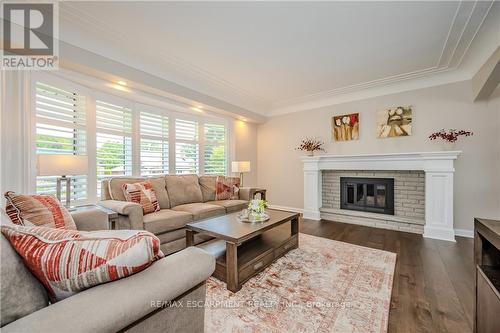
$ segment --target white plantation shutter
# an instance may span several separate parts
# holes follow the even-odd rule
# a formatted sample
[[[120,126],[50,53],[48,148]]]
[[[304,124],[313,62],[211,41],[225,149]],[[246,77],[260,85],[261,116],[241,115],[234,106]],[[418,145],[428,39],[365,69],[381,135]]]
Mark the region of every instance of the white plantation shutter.
[[[204,173],[210,175],[210,174],[225,175],[227,162],[225,140],[226,142],[226,130],[224,124],[216,124],[204,123]]]
[[[177,174],[188,174],[192,173],[195,174],[199,173],[199,161],[198,122],[189,120],[177,119],[175,121],[175,169]]]
[[[36,154],[59,154],[86,155],[86,120],[85,97],[67,89],[63,89],[41,82],[35,82],[35,89],[36,138]],[[86,175],[76,175],[72,177],[72,183],[70,197],[72,204],[82,202],[87,199],[87,182],[88,180]],[[37,177],[36,182],[36,192],[42,194],[56,194],[56,178],[63,175],[56,175],[51,177]],[[63,185],[62,192],[62,199],[66,196],[66,189]]]
[[[141,175],[168,174],[169,170],[169,132],[169,117],[147,112],[140,112],[140,155]]]
[[[96,103],[96,145],[97,151],[96,155],[97,169],[97,182],[98,196],[100,196],[102,179],[113,176],[132,175],[132,112],[130,108],[97,100]]]

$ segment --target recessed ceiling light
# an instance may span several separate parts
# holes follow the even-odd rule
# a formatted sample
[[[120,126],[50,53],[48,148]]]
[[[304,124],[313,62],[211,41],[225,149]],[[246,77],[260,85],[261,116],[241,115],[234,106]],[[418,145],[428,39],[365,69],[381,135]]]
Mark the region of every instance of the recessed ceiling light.
[[[117,84],[124,86],[127,86],[127,82],[120,80],[121,81],[117,81]]]
[[[246,122],[247,122],[248,119],[246,118],[240,118],[241,121]]]
[[[203,112],[203,110],[202,110],[198,107],[191,107],[192,110],[198,112]]]

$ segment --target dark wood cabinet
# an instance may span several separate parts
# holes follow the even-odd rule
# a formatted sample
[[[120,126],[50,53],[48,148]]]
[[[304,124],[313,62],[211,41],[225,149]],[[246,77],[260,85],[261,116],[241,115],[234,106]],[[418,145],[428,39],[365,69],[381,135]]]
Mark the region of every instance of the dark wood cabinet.
[[[500,332],[500,221],[476,218],[474,222],[474,254],[476,271],[475,288],[476,286],[475,301],[474,331],[478,333],[496,333]]]

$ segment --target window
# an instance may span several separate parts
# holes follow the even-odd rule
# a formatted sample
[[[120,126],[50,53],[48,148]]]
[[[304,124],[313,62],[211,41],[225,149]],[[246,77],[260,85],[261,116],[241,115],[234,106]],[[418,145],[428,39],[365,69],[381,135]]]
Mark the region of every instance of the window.
[[[36,154],[63,154],[86,155],[86,126],[85,97],[78,94],[72,91],[62,89],[40,82],[35,82],[35,89],[36,138]],[[77,175],[72,177],[72,183],[70,197],[71,203],[76,203],[81,202],[87,199],[87,175]],[[36,182],[36,192],[46,194],[56,194],[56,178],[62,174],[49,177],[37,177]],[[62,185],[62,198],[66,197],[66,188]]]
[[[198,131],[198,123],[199,122],[181,119],[176,119],[175,122],[175,165],[176,174],[191,174],[189,173],[197,174],[199,171],[199,154]]]
[[[101,184],[102,179],[112,176],[132,175],[132,140],[131,136],[132,130],[132,112],[130,108],[125,107],[98,100],[96,102],[96,151],[97,173],[97,186],[98,196],[100,196]]]
[[[155,114],[146,112],[140,112],[140,161],[141,165],[140,169],[141,175],[168,174],[169,170],[169,138],[168,134],[169,130],[169,118],[165,116]]]
[[[226,158],[225,144],[226,136],[226,130],[224,124],[216,124],[204,123],[204,174],[218,174],[222,175],[226,174],[226,167],[227,163]]]
[[[88,156],[88,173],[84,175],[71,175],[72,181],[70,200],[72,205],[79,205],[96,202],[101,197],[101,180],[115,176],[151,176],[163,174],[201,174],[214,175],[227,173],[228,157],[228,127],[223,119],[200,114],[189,114],[168,109],[167,101],[154,101],[150,105],[137,103],[114,95],[92,90],[82,85],[50,74],[38,73],[31,73],[34,128],[30,129],[29,137],[36,129],[36,139],[33,145],[36,149],[36,154],[67,154]],[[56,194],[56,182],[58,175],[48,177],[36,177],[34,184],[37,193]],[[61,195],[65,198],[65,187],[63,183]],[[175,104],[171,108],[180,109]]]

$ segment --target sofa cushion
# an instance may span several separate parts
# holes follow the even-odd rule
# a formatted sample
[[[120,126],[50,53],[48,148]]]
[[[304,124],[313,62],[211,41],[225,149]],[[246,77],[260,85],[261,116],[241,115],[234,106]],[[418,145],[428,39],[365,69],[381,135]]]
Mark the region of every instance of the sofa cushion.
[[[145,181],[143,182],[135,183],[131,184],[127,183],[123,185],[123,190],[126,201],[131,202],[138,203],[142,205],[144,215],[159,211],[160,207],[154,190],[150,181]]]
[[[186,224],[193,221],[193,216],[189,212],[170,210],[172,209],[165,209],[149,214],[148,214],[143,217],[144,229],[153,233],[156,234],[174,230],[185,227]]]
[[[141,271],[163,256],[160,250],[160,242],[158,238],[149,232],[132,230],[109,230],[88,232],[40,227],[9,226],[5,225],[0,229],[14,248],[23,258],[26,265],[30,270],[46,288],[52,301],[58,301],[71,296],[81,291],[99,284],[119,279]]]
[[[11,219],[13,223],[20,225],[33,226],[44,226],[48,227],[72,230],[76,230],[76,226],[72,217],[65,207],[52,195],[29,195],[17,194],[9,190],[5,195],[7,202],[6,212]]]
[[[136,183],[141,182],[145,180],[145,178],[141,177],[112,177],[114,178],[110,178],[108,183],[109,189],[109,194],[112,200],[126,201],[125,194],[124,196],[123,189],[123,185],[127,183]]]
[[[247,208],[248,204],[248,201],[242,200],[218,200],[216,201],[210,201],[206,203],[210,204],[217,205],[221,206],[225,208],[227,213],[231,213],[243,210],[243,209]]]
[[[30,272],[24,264],[22,259],[16,252],[4,236],[0,234],[1,250],[1,259],[0,280],[1,296],[0,303],[2,307],[1,312],[1,320],[0,327],[43,308],[48,305],[48,296],[43,286]]]
[[[187,212],[193,215],[195,221],[215,216],[223,215],[226,213],[225,208],[221,206],[204,203],[192,203],[190,204],[186,204],[177,206],[171,209],[176,211],[180,211]]]
[[[203,202],[211,201],[215,200],[216,181],[217,177],[218,176],[200,176],[199,178],[199,182],[202,193],[203,198]]]
[[[216,181],[216,187],[215,200],[226,200],[230,199],[232,200],[239,199],[240,178],[236,177],[217,176]]]
[[[180,176],[166,176],[165,178],[167,190],[170,199],[170,203],[171,207],[185,204],[198,202],[202,202],[203,198],[201,189],[199,184],[197,175],[184,175]]]
[[[159,204],[160,209],[166,209],[170,208],[170,202],[168,194],[166,189],[165,178],[164,176],[160,176],[156,177],[150,177],[144,178],[136,177],[114,177],[110,179],[108,183],[109,189],[109,194],[111,199],[114,200],[126,201],[122,188],[124,184],[129,183],[134,183],[141,182],[146,180],[151,183]]]

